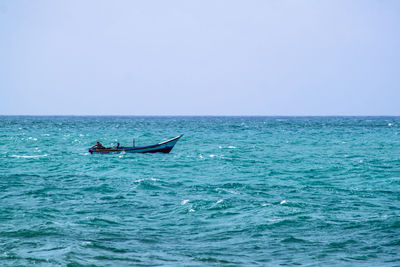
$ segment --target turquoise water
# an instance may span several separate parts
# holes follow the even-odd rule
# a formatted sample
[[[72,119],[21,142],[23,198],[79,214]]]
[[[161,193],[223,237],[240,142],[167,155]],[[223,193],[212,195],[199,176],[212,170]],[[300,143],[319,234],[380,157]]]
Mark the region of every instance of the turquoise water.
[[[262,266],[296,265],[313,266],[400,266],[400,117],[15,117],[1,116],[0,121],[0,266],[29,266],[35,264],[45,266],[125,266],[129,265],[194,266],[220,265],[239,266],[257,265]],[[108,147],[119,142],[124,146],[131,145],[133,136],[137,145],[150,145],[179,135],[184,134],[170,154],[130,154],[90,155],[86,150],[98,140]]]

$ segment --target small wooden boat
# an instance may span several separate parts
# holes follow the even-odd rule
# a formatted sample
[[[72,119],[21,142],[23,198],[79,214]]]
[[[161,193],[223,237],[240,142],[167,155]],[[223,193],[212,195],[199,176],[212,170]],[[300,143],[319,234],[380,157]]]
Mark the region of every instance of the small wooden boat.
[[[121,147],[101,148],[93,147],[89,149],[90,154],[91,153],[101,153],[105,154],[112,153],[119,153],[123,152],[130,153],[154,153],[158,152],[165,153],[169,153],[172,149],[176,143],[183,135],[181,135],[166,141],[164,141],[154,145],[139,147]]]

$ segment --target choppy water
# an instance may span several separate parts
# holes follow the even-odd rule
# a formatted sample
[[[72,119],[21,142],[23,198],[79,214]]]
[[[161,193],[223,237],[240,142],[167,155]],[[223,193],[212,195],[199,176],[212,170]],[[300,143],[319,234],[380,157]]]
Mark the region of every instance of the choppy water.
[[[2,116],[0,120],[0,266],[58,265],[81,266],[87,265],[110,266],[143,265],[195,266],[214,265],[271,266],[282,265],[329,266],[400,266],[400,117],[394,117],[107,117],[12,117]],[[148,145],[180,135],[185,134],[170,154],[133,154],[89,155],[86,150],[98,140],[105,145],[115,144],[117,140],[123,145],[130,145],[134,136],[138,145]]]

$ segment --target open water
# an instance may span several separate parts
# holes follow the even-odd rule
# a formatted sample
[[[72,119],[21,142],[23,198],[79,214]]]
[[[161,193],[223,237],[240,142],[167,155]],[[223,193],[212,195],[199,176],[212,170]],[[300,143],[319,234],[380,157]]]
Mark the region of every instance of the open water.
[[[1,116],[0,121],[0,266],[208,266],[212,265],[245,266],[400,266],[400,117],[43,117]],[[180,135],[184,134],[170,154],[130,154],[90,155],[86,150],[98,140],[108,147],[119,142],[124,146],[130,146],[134,136],[137,145],[148,145]]]

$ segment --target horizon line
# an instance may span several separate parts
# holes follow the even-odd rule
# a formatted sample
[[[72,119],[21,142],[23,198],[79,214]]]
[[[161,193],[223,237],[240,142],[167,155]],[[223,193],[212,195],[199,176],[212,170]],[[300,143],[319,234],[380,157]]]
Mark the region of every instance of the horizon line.
[[[18,117],[16,116],[37,117],[400,117],[400,115],[210,115],[212,114],[204,115],[125,115],[127,114],[121,115],[122,114],[117,115],[117,114],[90,115],[78,114],[80,115],[72,114],[59,114],[55,115],[47,114],[48,115],[40,114],[0,114],[3,117],[10,116]]]

